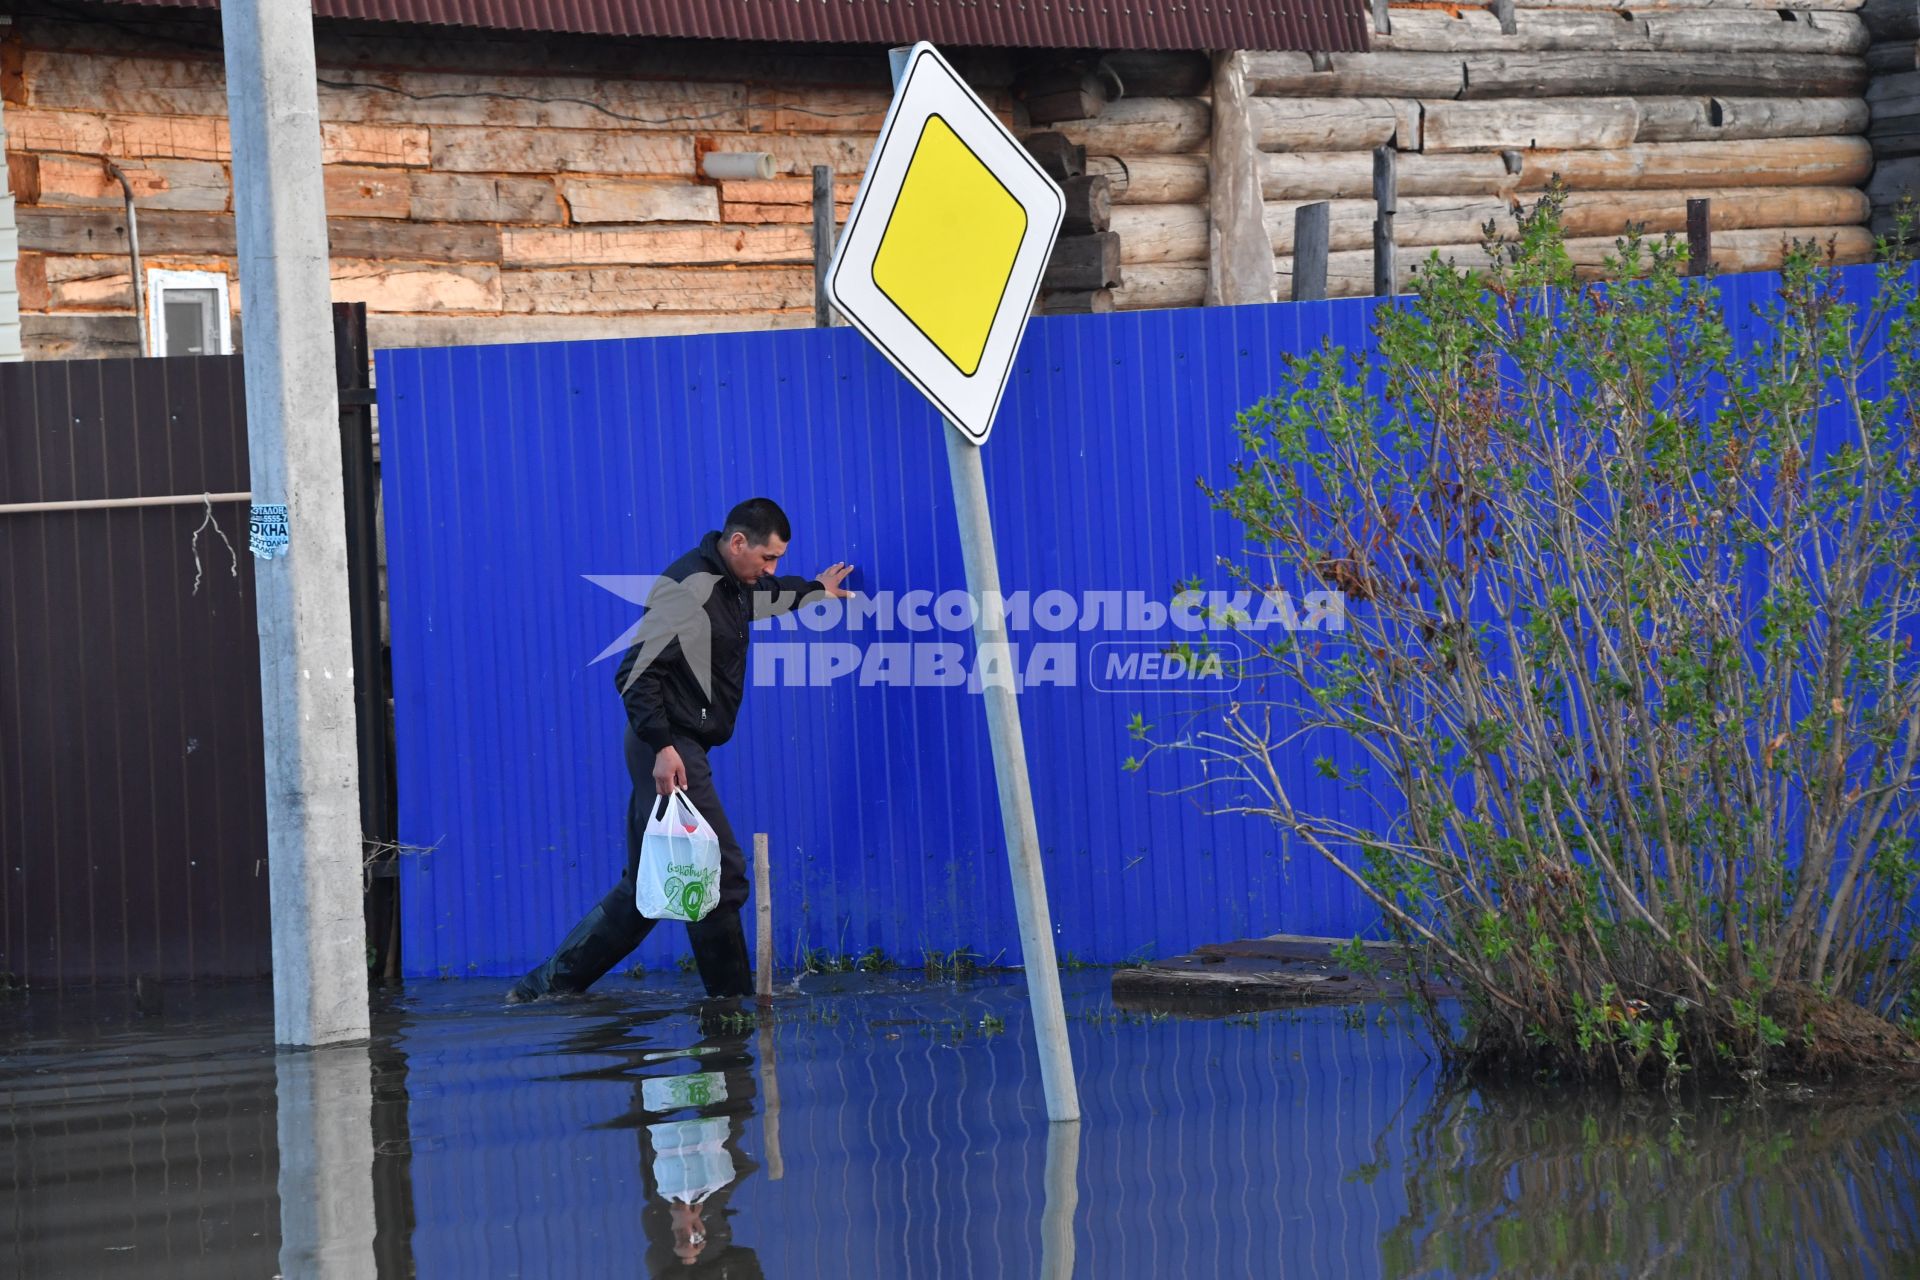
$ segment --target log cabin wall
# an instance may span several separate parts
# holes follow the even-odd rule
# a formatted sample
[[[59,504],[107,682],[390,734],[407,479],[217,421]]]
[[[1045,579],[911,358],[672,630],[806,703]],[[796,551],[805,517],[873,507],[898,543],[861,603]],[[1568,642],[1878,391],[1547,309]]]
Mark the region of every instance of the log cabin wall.
[[[808,324],[812,318],[810,167],[831,164],[842,218],[891,93],[877,49],[570,37],[321,21],[317,36],[336,298],[366,302],[379,347],[617,336]],[[1715,261],[1722,271],[1775,266],[1787,235],[1829,241],[1843,262],[1870,256],[1868,182],[1882,212],[1914,177],[1916,0],[1767,0],[1662,0],[1629,8],[1545,0],[1487,7],[1377,3],[1371,53],[1242,53],[1235,63],[1246,84],[1278,298],[1290,296],[1294,211],[1305,202],[1330,201],[1330,294],[1372,291],[1372,147],[1397,149],[1399,277],[1435,249],[1465,263],[1480,258],[1480,228],[1562,176],[1572,188],[1567,220],[1576,260],[1596,263],[1630,222],[1680,232],[1689,196],[1712,199]],[[236,272],[218,18],[205,12],[26,5],[0,34],[0,100],[20,228],[22,333],[29,356],[99,357],[138,351],[121,194],[105,163],[120,162],[135,184],[147,267]],[[967,75],[1023,134],[1053,134],[1070,210],[1043,303],[1053,311],[1200,305],[1207,293],[1213,64],[1202,52],[1075,55],[1032,50],[960,55]],[[699,175],[700,154],[710,149],[769,151],[780,175],[766,182],[712,182]]]
[[[1777,267],[1787,238],[1819,239],[1845,264],[1872,256],[1866,185],[1875,161],[1868,139],[1868,30],[1853,0],[1662,0],[1609,7],[1573,0],[1523,0],[1486,7],[1420,3],[1377,5],[1373,50],[1365,54],[1249,53],[1244,58],[1279,299],[1290,296],[1294,211],[1304,203],[1330,201],[1330,296],[1372,293],[1373,147],[1397,149],[1397,271],[1400,284],[1432,250],[1465,264],[1483,260],[1480,228],[1491,219],[1509,227],[1512,206],[1536,198],[1556,173],[1572,188],[1565,220],[1575,263],[1596,265],[1631,223],[1683,234],[1689,197],[1711,198],[1714,265],[1724,271]],[[1067,76],[1027,74],[1017,86],[1037,127],[1085,147],[1085,171],[1106,177],[1118,284],[1091,291],[1085,278],[1061,279],[1046,304],[1055,310],[1189,306],[1204,300],[1209,248],[1208,147],[1212,129],[1206,60],[1199,57],[1129,55],[1136,67],[1083,63],[1076,97],[1061,93]]]
[[[844,218],[892,92],[880,50],[558,36],[319,22],[316,29],[335,300],[367,302],[372,343],[384,347],[624,336],[812,324],[811,167],[833,167],[838,217]],[[223,68],[217,15],[159,10],[81,10],[31,7],[0,32],[0,84],[23,249],[19,270],[28,357],[84,358],[138,354],[122,195],[104,162],[120,162],[134,183],[145,267],[225,272],[236,312],[242,309],[236,271]],[[699,174],[707,150],[770,152],[778,173],[770,181],[709,181]],[[964,70],[1011,122],[1010,74],[1003,54],[964,58]]]
[[[1920,0],[1868,0],[1861,13],[1873,40],[1867,55],[1872,78],[1867,94],[1870,113],[1869,137],[1875,153],[1875,171],[1867,189],[1873,205],[1873,228],[1882,235],[1893,230],[1895,211],[1906,198],[1920,199]]]

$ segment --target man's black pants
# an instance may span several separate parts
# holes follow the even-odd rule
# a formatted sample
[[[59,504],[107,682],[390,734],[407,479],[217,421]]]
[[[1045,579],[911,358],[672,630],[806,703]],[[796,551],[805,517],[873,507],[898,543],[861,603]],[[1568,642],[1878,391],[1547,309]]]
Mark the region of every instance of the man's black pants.
[[[629,727],[625,735],[625,759],[633,787],[627,814],[627,860],[620,883],[585,915],[550,958],[519,982],[509,998],[523,1000],[543,995],[583,991],[631,953],[648,935],[657,922],[639,914],[635,904],[637,871],[645,827],[659,799],[653,779],[653,754]],[[751,995],[751,972],[740,914],[749,892],[744,855],[716,792],[705,747],[677,737],[674,744],[685,766],[688,798],[710,824],[719,841],[721,858],[720,893],[717,905],[704,919],[686,925],[696,962],[709,997]]]

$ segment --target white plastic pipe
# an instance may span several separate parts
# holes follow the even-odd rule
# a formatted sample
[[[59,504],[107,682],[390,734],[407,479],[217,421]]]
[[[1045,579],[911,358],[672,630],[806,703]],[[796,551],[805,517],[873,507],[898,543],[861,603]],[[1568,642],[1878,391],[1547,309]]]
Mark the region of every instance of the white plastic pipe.
[[[251,493],[243,491],[189,495],[175,495],[144,497],[53,501],[0,504],[0,515],[176,506],[251,501]]]
[[[117,181],[123,192],[129,248],[135,316],[137,324],[140,354],[144,357],[153,355],[150,327],[145,298],[142,257],[139,244],[137,218],[133,190],[129,177],[121,166],[109,159],[104,162],[108,171]]]
[[[775,177],[774,159],[769,152],[728,152],[714,151],[706,153],[702,161],[702,171],[707,178],[718,180],[766,180]]]

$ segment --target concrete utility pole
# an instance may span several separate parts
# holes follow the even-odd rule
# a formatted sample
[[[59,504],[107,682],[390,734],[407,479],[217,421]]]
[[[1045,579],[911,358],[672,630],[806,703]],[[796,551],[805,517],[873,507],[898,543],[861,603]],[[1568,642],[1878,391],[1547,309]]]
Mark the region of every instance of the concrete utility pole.
[[[256,526],[276,531],[285,505],[285,549],[256,540],[256,585],[265,750],[276,1043],[317,1045],[365,1038],[369,1028],[362,895],[362,847],[344,510],[311,0],[227,0],[221,5],[233,157],[233,180],[242,293],[250,471]]]

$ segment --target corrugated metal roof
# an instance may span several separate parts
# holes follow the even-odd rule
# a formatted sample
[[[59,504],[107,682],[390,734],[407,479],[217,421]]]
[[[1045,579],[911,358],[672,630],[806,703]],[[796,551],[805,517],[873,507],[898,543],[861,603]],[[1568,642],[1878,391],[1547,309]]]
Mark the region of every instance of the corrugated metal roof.
[[[1367,49],[1369,24],[1364,0],[312,0],[316,17],[611,35],[718,38],[786,42],[907,43],[922,39],[958,46],[1121,49],[1236,49],[1354,51]],[[148,6],[217,8],[217,0],[118,0]]]

